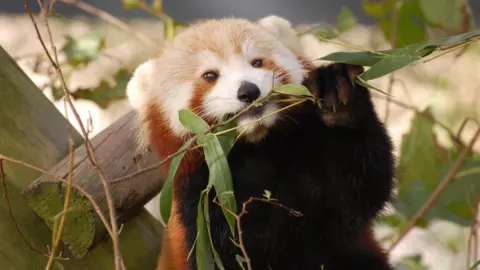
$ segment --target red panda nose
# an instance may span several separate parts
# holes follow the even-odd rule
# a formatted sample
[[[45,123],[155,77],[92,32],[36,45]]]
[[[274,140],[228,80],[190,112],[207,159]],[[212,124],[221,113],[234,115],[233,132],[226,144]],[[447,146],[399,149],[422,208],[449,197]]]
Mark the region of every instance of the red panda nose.
[[[237,97],[240,101],[248,103],[251,103],[259,97],[261,92],[257,85],[253,83],[247,81],[243,81],[240,86],[238,90]]]

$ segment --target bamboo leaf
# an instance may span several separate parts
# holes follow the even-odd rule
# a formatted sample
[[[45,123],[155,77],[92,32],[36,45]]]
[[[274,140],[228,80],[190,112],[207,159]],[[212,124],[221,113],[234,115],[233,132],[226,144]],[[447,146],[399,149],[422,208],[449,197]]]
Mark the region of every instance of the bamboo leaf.
[[[210,128],[208,124],[201,118],[189,110],[185,109],[183,109],[179,111],[179,119],[183,126],[193,132],[198,136],[204,136],[205,132]]]
[[[212,255],[212,251],[210,245],[210,240],[204,215],[204,206],[208,204],[208,194],[205,190],[202,191],[198,205],[197,218],[197,231],[198,235],[197,237],[195,249],[197,268],[200,270],[214,270],[214,261]],[[207,201],[204,200],[207,199]]]
[[[172,197],[172,190],[174,178],[179,166],[181,161],[185,154],[185,150],[189,148],[193,143],[195,139],[191,138],[179,149],[184,152],[176,156],[172,159],[171,164],[169,168],[168,174],[161,192],[160,195],[160,210],[163,221],[168,225],[169,218],[171,213]]]
[[[222,146],[222,148],[227,158],[229,154],[232,147],[233,147],[236,135],[236,134],[237,133],[232,130],[232,132],[225,133],[217,136]],[[222,132],[223,131],[232,129],[237,125],[235,121],[232,121],[227,124],[219,127],[214,130],[214,133]]]
[[[209,168],[209,180],[207,190],[212,186],[214,187],[220,202],[225,208],[229,209],[232,213],[236,213],[236,203],[233,191],[233,184],[228,162],[227,158],[219,139],[212,133],[205,134],[209,127],[205,121],[191,111],[184,109],[179,112],[180,120],[185,127],[196,133],[198,143],[203,146],[206,161]],[[234,235],[235,221],[235,217],[231,215],[228,211],[222,209],[229,225],[233,236]]]
[[[213,244],[210,226],[209,206],[208,197],[208,193],[203,196],[204,198],[203,205],[204,203],[204,216],[207,230],[210,241],[210,245],[213,256],[214,261],[217,266],[220,270],[225,270],[225,269],[219,255],[215,249],[214,245]]]
[[[309,89],[302,85],[288,84],[277,87],[277,88],[274,89],[275,92],[283,94],[298,96],[308,96],[313,97],[313,96]]]
[[[355,65],[368,66],[372,66],[382,60],[387,56],[389,51],[380,51],[376,52],[372,51],[367,51],[363,52],[335,52],[327,55],[318,59],[319,60],[324,60],[350,64]]]
[[[441,50],[445,47],[453,46],[468,42],[475,41],[480,39],[480,31],[476,31],[437,40],[433,42],[413,44],[402,48],[400,48],[375,52],[338,52],[330,54],[319,59],[355,65],[367,66],[371,67],[359,76],[365,81],[375,79],[386,75],[407,66],[416,64],[420,62],[420,60],[431,54],[436,50]]]
[[[230,210],[232,213],[236,213],[237,209],[235,197],[233,191],[233,183],[227,159],[219,139],[213,134],[210,133],[198,139],[199,143],[203,146],[206,161],[209,168],[209,188],[212,184],[214,187],[220,203],[226,208]],[[230,227],[232,235],[234,235],[236,218],[226,210],[222,209]]]
[[[242,269],[243,270],[245,270],[244,264],[246,264],[246,259],[244,257],[237,254],[235,257],[237,262]]]

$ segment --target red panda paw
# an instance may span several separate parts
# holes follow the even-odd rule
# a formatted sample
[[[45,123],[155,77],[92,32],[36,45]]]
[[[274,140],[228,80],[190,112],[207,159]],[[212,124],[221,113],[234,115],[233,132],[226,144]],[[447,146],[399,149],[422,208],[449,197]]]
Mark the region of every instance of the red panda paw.
[[[304,84],[318,99],[319,113],[325,124],[330,126],[335,125],[343,125],[352,126],[360,120],[364,120],[364,116],[372,116],[373,106],[370,100],[370,96],[367,89],[359,85],[355,81],[355,77],[364,71],[363,67],[359,66],[340,63],[336,63],[318,67],[309,73],[309,77],[305,80]]]

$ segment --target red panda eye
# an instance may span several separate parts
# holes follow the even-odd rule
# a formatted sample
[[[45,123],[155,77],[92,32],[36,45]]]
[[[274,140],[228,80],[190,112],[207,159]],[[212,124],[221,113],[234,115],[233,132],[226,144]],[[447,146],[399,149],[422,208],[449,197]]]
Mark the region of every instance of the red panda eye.
[[[213,71],[209,71],[205,73],[202,76],[204,80],[208,82],[212,82],[216,80],[218,77],[218,73],[217,73]]]
[[[261,59],[256,59],[252,61],[251,65],[256,68],[261,68],[263,65],[263,60]]]

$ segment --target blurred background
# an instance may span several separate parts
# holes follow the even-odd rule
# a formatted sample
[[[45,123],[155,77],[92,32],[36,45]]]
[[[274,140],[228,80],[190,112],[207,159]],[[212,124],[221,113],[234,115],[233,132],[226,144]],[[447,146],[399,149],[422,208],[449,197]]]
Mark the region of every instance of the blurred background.
[[[125,98],[124,87],[134,69],[138,64],[155,55],[158,45],[178,28],[167,28],[164,23],[165,19],[175,21],[175,25],[186,24],[197,19],[233,16],[256,20],[268,15],[275,14],[289,20],[299,32],[315,29],[300,37],[306,54],[312,60],[337,51],[353,51],[352,47],[376,50],[402,47],[478,30],[480,17],[480,0],[406,0],[402,1],[318,0],[164,0],[160,9],[148,2],[146,6],[139,6],[137,0],[58,0],[48,15],[54,41],[61,50],[60,58],[68,75],[67,82],[83,121],[91,123],[93,137],[131,109]],[[449,136],[449,130],[456,134],[465,118],[480,119],[480,42],[474,42],[428,62],[399,70],[392,77],[386,76],[368,82],[381,89],[387,89],[402,106],[387,103],[384,99],[376,99],[375,104],[380,117],[384,120],[393,138],[402,168],[399,175],[399,199],[378,223],[377,234],[387,247],[426,201],[451,166],[452,160],[433,166],[429,160],[436,160],[440,154],[433,149],[438,146],[449,153],[457,153],[459,145]],[[389,255],[399,269],[465,270],[477,255],[468,254],[479,250],[468,246],[476,226],[478,200],[474,199],[480,183],[480,143],[476,142],[468,167],[477,169],[477,173],[469,173],[461,186],[455,186],[455,191],[449,192],[449,187],[433,210],[395,246]],[[13,57],[24,71],[61,112],[65,115],[60,87],[40,45],[22,0],[2,0],[0,4],[0,46]],[[432,116],[446,128],[418,118],[418,112],[428,107]],[[458,137],[465,145],[472,137],[475,125],[469,123]],[[147,203],[147,208],[155,217],[159,217],[158,199]],[[30,1],[34,14],[38,15],[39,9],[34,1]],[[40,24],[40,31],[46,37],[46,29]],[[396,20],[396,29],[391,27]],[[78,129],[78,124],[71,122]]]

